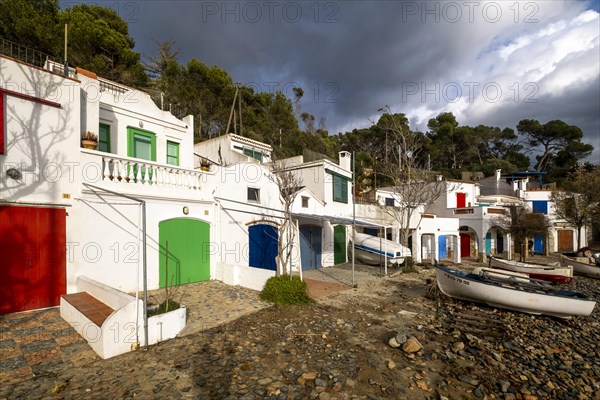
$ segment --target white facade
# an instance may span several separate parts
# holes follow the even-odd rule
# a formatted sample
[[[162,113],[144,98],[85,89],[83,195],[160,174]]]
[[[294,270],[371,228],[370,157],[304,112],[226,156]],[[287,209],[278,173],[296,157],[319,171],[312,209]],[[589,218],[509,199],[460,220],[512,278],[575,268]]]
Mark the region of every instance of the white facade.
[[[126,292],[141,290],[142,282],[141,201],[146,203],[146,216],[148,289],[159,287],[158,250],[159,222],[175,218],[193,218],[210,223],[213,237],[215,205],[207,177],[215,172],[193,170],[193,120],[191,116],[181,120],[155,106],[148,94],[95,77],[93,73],[79,69],[71,70],[73,78],[66,78],[46,70],[26,65],[11,59],[0,57],[0,68],[2,79],[4,154],[0,154],[0,205],[63,207],[67,209],[66,228],[66,292],[74,292],[77,277],[84,276]],[[98,134],[101,125],[108,128],[109,148],[104,151],[81,149],[81,133],[88,131]],[[152,151],[148,159],[138,158],[132,148],[132,132],[142,132],[151,138]],[[175,165],[167,163],[167,142],[178,150]],[[10,169],[19,171],[21,177],[9,178]],[[216,273],[216,262],[212,262],[211,273]]]
[[[444,258],[460,264],[460,252],[458,248],[458,237],[459,219],[452,217],[439,217],[420,206],[412,214],[408,225],[411,233],[410,244],[413,259],[418,262],[438,260]],[[357,204],[357,218],[368,220],[373,220],[390,227],[386,232],[390,239],[401,244],[401,227],[395,216],[397,214],[389,208],[398,206],[399,202],[397,198],[398,194],[390,188],[381,188],[376,191],[377,204]]]
[[[214,278],[233,285],[240,285],[257,290],[261,290],[267,278],[275,275],[275,270],[250,266],[250,230],[252,226],[265,225],[272,226],[278,233],[281,222],[284,215],[281,204],[278,187],[274,180],[268,167],[254,162],[242,162],[224,167],[215,167],[215,173],[209,180],[214,188],[213,193],[216,204],[218,216],[216,222],[215,250],[217,265]],[[277,239],[285,241],[286,235],[282,238]]]
[[[545,214],[551,226],[548,241],[546,244],[549,248],[549,252],[569,252],[577,250],[577,240],[578,232],[577,228],[572,226],[565,221],[560,219],[556,214],[555,210],[555,206],[551,199],[552,191],[543,189],[528,189],[521,192],[524,204],[529,210],[536,212],[533,202],[537,202],[542,206],[540,212],[546,210]],[[581,228],[581,236],[580,247],[585,247],[587,244],[587,232],[585,226]]]
[[[203,157],[210,162],[225,166],[243,162],[248,162],[252,161],[260,163],[269,163],[271,160],[272,147],[266,144],[238,135],[230,133],[198,143],[194,147],[194,152],[199,157],[198,163]]]

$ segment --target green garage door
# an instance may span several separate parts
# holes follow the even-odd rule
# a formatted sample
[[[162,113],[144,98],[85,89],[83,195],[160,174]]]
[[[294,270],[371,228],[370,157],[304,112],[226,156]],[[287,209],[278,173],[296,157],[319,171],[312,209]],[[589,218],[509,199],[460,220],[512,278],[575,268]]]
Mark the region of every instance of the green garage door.
[[[210,280],[210,225],[203,221],[187,218],[177,218],[159,222],[159,231],[160,256],[159,265],[159,284],[161,288],[166,286],[177,285]],[[169,256],[167,261],[167,247]]]

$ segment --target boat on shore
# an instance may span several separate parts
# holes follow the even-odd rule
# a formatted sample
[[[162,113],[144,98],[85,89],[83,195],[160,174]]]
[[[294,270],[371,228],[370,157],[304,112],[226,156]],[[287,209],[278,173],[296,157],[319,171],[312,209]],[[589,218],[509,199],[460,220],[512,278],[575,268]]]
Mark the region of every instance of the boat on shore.
[[[575,274],[586,276],[588,277],[600,279],[600,266],[598,266],[593,263],[589,262],[589,257],[587,262],[581,261],[562,255],[561,254],[560,261],[560,266],[571,266]],[[583,259],[583,257],[579,257],[579,259]]]
[[[545,265],[521,262],[501,259],[494,257],[489,257],[489,263],[490,267],[515,272],[528,274],[531,278],[543,280],[558,284],[564,284],[572,282],[573,278],[573,268],[569,266]]]
[[[371,265],[378,265],[382,264],[386,258],[388,263],[398,265],[403,263],[406,257],[410,257],[412,255],[410,249],[398,243],[382,238],[362,233],[355,233],[355,242],[354,246],[356,259],[363,263]]]
[[[472,272],[468,272],[452,269],[439,265],[436,260],[435,267],[437,284],[442,293],[450,297],[487,304],[491,306],[537,315],[542,314],[562,318],[569,318],[573,316],[589,316],[597,303],[583,294],[574,291],[558,290],[547,282],[531,279],[524,279],[522,275],[504,271],[486,268],[477,269]]]

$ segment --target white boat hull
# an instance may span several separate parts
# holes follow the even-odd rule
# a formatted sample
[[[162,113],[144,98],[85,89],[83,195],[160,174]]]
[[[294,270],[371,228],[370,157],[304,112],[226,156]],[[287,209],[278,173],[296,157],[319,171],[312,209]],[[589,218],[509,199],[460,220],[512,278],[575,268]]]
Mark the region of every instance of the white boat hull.
[[[491,282],[485,281],[477,275],[454,270],[436,265],[436,277],[438,286],[444,295],[464,300],[484,303],[494,307],[503,308],[538,315],[543,314],[563,318],[568,318],[574,315],[581,316],[590,316],[595,306],[595,302],[586,298],[582,295],[562,295],[555,292],[551,293],[525,288],[524,284],[510,279],[502,279]]]
[[[556,283],[569,283],[572,281],[573,273],[573,268],[569,266],[563,266],[559,267],[551,266],[546,266],[515,261],[499,259],[491,256],[490,261],[490,266],[493,268],[498,268],[503,270],[529,274],[530,278],[546,280]]]
[[[386,259],[388,264],[402,264],[405,260],[405,258],[411,256],[411,251],[404,246],[395,242],[385,239],[361,233],[356,233],[355,236],[356,243],[354,246],[356,259],[363,263],[371,265],[379,265],[384,263]]]
[[[594,265],[590,263],[586,263],[574,260],[565,256],[561,256],[560,261],[560,266],[571,266],[575,274],[600,279],[600,267]]]

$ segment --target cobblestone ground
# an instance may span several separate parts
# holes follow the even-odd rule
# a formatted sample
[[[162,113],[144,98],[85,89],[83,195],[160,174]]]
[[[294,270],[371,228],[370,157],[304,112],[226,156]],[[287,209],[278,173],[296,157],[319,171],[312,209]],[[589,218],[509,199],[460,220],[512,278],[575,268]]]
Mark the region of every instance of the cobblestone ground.
[[[435,293],[433,269],[423,269],[416,273],[393,272],[392,276],[363,281],[358,286],[319,299],[317,303],[301,307],[266,307],[206,330],[192,329],[183,336],[152,347],[106,360],[93,360],[77,367],[66,365],[55,370],[17,383],[4,381],[0,389],[0,399],[42,398],[63,399],[180,399],[415,399],[600,399],[600,312],[597,308],[590,317],[565,320],[515,313],[446,298]],[[600,281],[578,277],[572,287],[596,299],[600,298]],[[420,348],[413,352],[391,346],[390,337],[400,340],[403,336],[414,337]],[[225,289],[220,302],[209,310],[213,314],[223,313],[223,304],[235,305],[247,295],[230,296]],[[464,263],[471,267],[477,263]]]

